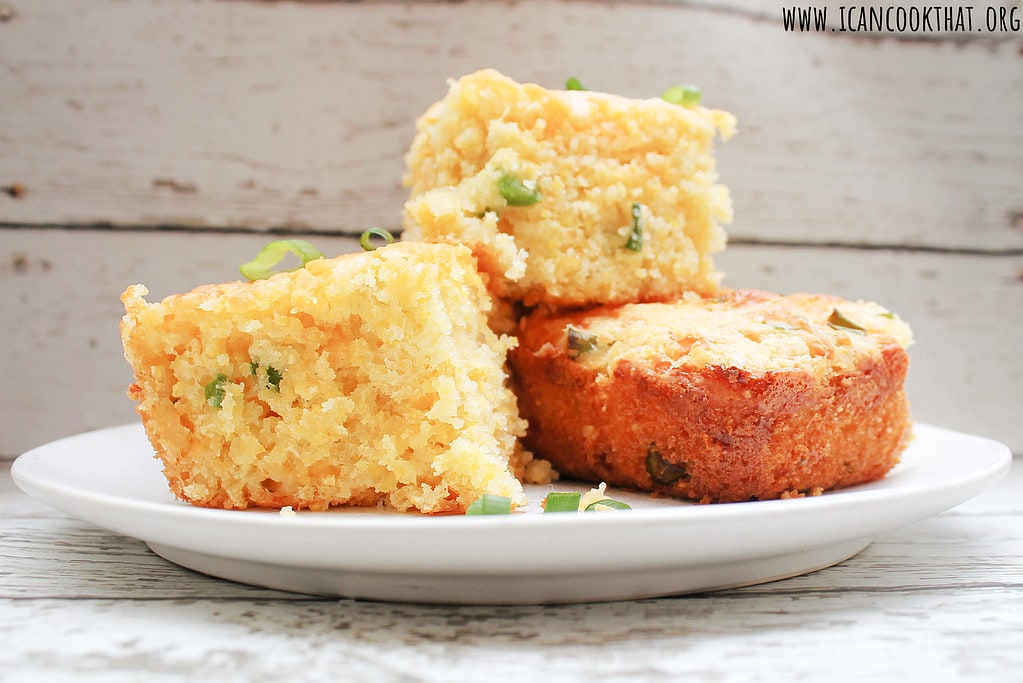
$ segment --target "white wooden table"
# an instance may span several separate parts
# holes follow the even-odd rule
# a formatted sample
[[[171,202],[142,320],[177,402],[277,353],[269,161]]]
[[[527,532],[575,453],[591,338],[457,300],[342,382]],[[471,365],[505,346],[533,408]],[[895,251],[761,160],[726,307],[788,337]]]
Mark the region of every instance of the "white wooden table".
[[[0,681],[150,681],[291,679],[375,681],[582,680],[619,681],[797,681],[802,680],[1023,681],[1023,460],[1017,458],[1008,476],[979,497],[941,515],[880,536],[863,553],[835,567],[780,582],[698,596],[554,607],[443,607],[317,599],[229,583],[181,569],[152,554],[144,544],[69,518],[17,491],[5,467],[0,482]]]

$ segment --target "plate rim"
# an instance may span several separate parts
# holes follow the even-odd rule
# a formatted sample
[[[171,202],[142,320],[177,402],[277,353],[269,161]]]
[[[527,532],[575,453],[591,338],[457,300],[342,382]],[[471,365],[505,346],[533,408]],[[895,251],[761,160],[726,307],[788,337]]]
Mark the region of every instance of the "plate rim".
[[[387,512],[354,514],[345,509],[283,516],[275,510],[225,510],[201,508],[178,501],[158,501],[111,494],[42,479],[33,470],[33,462],[87,443],[126,435],[149,447],[140,423],[130,423],[61,438],[26,452],[11,465],[15,483],[31,496],[74,517],[141,541],[243,561],[266,562],[266,553],[246,545],[242,538],[250,536],[281,544],[285,566],[336,571],[352,571],[411,562],[410,574],[497,574],[528,570],[538,574],[576,571],[573,552],[601,558],[595,547],[614,537],[623,551],[609,556],[605,562],[622,570],[655,564],[685,567],[783,553],[853,538],[867,538],[937,514],[969,499],[1007,473],[1013,459],[1010,449],[997,441],[927,425],[914,425],[915,434],[954,439],[986,453],[986,459],[955,479],[886,485],[885,479],[815,497],[706,505],[682,501],[675,505],[633,509],[626,513],[548,515],[531,513],[502,516],[426,515]],[[424,559],[382,542],[412,536],[452,553],[464,553],[467,545],[485,550],[470,568],[453,566],[440,549]],[[322,547],[326,532],[356,547],[373,547],[378,556],[363,558],[346,554],[344,548]],[[661,548],[651,556],[629,557],[627,549],[649,556],[651,542],[682,545]],[[868,504],[877,515],[849,514]],[[511,557],[501,543],[520,546],[518,555]],[[722,534],[733,540],[730,546],[719,541]],[[157,476],[162,477],[156,460],[151,459]],[[751,536],[735,543],[743,530]]]
[[[888,477],[873,482],[826,492],[821,496],[701,505],[691,501],[677,500],[678,504],[629,510],[629,515],[565,515],[515,514],[504,516],[429,515],[383,511],[379,515],[365,509],[336,508],[325,512],[300,511],[287,522],[301,517],[302,523],[332,525],[342,518],[346,524],[401,526],[406,523],[420,525],[429,520],[443,520],[450,525],[456,519],[468,524],[531,524],[542,518],[544,524],[564,523],[571,520],[658,516],[686,510],[688,516],[713,516],[746,515],[753,504],[765,514],[780,514],[774,511],[796,507],[833,506],[852,496],[865,499],[898,497],[915,488],[938,491],[942,488],[958,488],[977,482],[993,483],[1008,471],[1013,455],[1007,445],[989,438],[922,423],[914,423],[914,442],[920,432],[968,440],[991,451],[988,463],[970,470],[965,478],[945,481],[942,487],[905,484],[895,487],[869,488],[885,481]],[[240,524],[257,523],[280,516],[276,509],[227,510],[195,506],[181,501],[158,501],[102,492],[45,479],[32,471],[32,460],[48,456],[50,451],[87,439],[107,437],[125,432],[132,437],[145,436],[141,423],[133,422],[83,432],[59,438],[26,451],[12,462],[11,475],[19,489],[34,498],[40,499],[25,488],[44,489],[64,495],[96,499],[107,505],[123,506],[148,511],[173,510],[174,515],[223,516],[238,520]],[[585,482],[567,481],[577,487],[592,486]],[[897,473],[900,462],[891,470]]]

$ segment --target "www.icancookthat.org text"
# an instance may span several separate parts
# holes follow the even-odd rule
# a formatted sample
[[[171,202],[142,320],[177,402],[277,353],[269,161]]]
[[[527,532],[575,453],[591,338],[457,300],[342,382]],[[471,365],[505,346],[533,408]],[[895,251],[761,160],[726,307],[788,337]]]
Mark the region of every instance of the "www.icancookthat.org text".
[[[920,33],[1020,32],[1023,21],[1023,7],[1018,5],[1008,6],[937,5],[924,7],[886,6],[861,6],[852,5],[833,8],[810,6],[794,6],[782,7],[782,22],[786,32],[825,32]]]

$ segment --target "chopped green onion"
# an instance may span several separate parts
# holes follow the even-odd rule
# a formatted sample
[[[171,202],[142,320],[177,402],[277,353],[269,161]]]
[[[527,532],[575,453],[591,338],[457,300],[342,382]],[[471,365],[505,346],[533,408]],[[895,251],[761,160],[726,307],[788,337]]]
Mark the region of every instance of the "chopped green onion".
[[[698,105],[701,100],[701,91],[699,87],[694,85],[681,85],[669,88],[661,94],[662,99],[670,103],[686,107],[690,107]]]
[[[387,230],[379,228],[375,228],[364,231],[360,237],[360,246],[365,251],[374,251],[379,247],[371,242],[372,238],[377,237],[384,240],[385,244],[380,246],[393,243],[395,240],[394,236]]]
[[[272,388],[276,391],[280,392],[280,383],[283,377],[282,373],[272,366],[267,366],[267,376],[268,388]]]
[[[227,380],[226,374],[220,373],[215,378],[205,385],[204,390],[205,399],[211,407],[220,408],[226,393],[223,385]]]
[[[567,79],[565,89],[568,90],[583,91],[588,89],[583,85],[579,79],[575,77],[571,77]]]
[[[289,253],[297,255],[302,261],[301,265],[291,270],[296,270],[304,266],[310,261],[323,258],[323,254],[308,242],[300,239],[273,241],[266,245],[253,260],[240,266],[240,273],[250,281],[268,278],[275,273],[272,269]]]
[[[283,378],[283,374],[273,366],[267,366],[267,377],[266,388],[271,388],[279,392],[280,390],[280,382]],[[254,377],[258,377],[258,370],[260,363],[254,360],[249,363],[250,372]]]
[[[573,360],[583,353],[597,349],[598,343],[598,339],[595,334],[584,329],[570,325],[566,327],[568,355]]]
[[[887,312],[884,312],[878,313],[879,316],[884,317],[888,319],[892,319],[892,320],[896,318],[896,316],[894,313],[885,311]]]
[[[577,492],[552,492],[547,495],[543,503],[543,508],[545,513],[558,512],[578,512],[581,498],[581,494]]]
[[[600,511],[601,508],[607,508],[617,510],[631,510],[631,506],[624,502],[609,498],[604,498],[588,505],[585,511]]]
[[[643,244],[642,225],[642,203],[634,202],[631,208],[632,222],[631,231],[627,241],[624,246],[628,250],[634,252],[639,252],[642,248]]]
[[[483,494],[479,499],[470,504],[465,513],[467,515],[502,515],[511,513],[511,499],[507,497],[493,494]]]
[[[594,495],[603,496],[604,484],[584,495],[577,492],[552,492],[547,495],[543,502],[544,513],[616,510],[628,510],[632,507],[623,502],[605,497],[599,497],[594,501]]]
[[[836,329],[842,329],[861,334],[866,332],[865,328],[852,321],[843,314],[836,308],[835,308],[829,317],[828,322],[830,326]]]
[[[542,199],[542,195],[539,191],[534,181],[522,181],[512,174],[506,172],[501,175],[497,182],[497,190],[506,201],[509,206],[521,207],[534,205]]]
[[[684,464],[678,465],[666,461],[656,448],[655,444],[650,444],[645,461],[645,467],[652,480],[657,484],[664,485],[671,485],[681,480],[688,481],[689,475]]]

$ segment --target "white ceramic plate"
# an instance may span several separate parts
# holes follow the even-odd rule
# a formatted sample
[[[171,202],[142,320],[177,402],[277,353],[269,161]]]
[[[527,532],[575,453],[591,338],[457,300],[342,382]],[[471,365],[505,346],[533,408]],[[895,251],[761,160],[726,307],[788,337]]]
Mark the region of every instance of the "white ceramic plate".
[[[635,508],[622,512],[541,514],[537,504],[547,490],[586,490],[587,486],[526,487],[534,507],[522,515],[473,517],[455,516],[434,517],[363,510],[345,510],[285,516],[273,511],[231,511],[199,509],[173,499],[140,425],[135,424],[72,436],[35,449],[18,458],[12,469],[14,480],[25,492],[73,516],[146,542],[156,553],[173,562],[221,578],[295,592],[395,601],[471,604],[554,603],[626,599],[696,592],[758,583],[794,576],[835,564],[863,550],[877,534],[929,517],[964,502],[1006,473],[1012,460],[1008,447],[991,440],[921,425],[901,462],[884,480],[816,497],[704,506],[617,491],[612,494]]]

